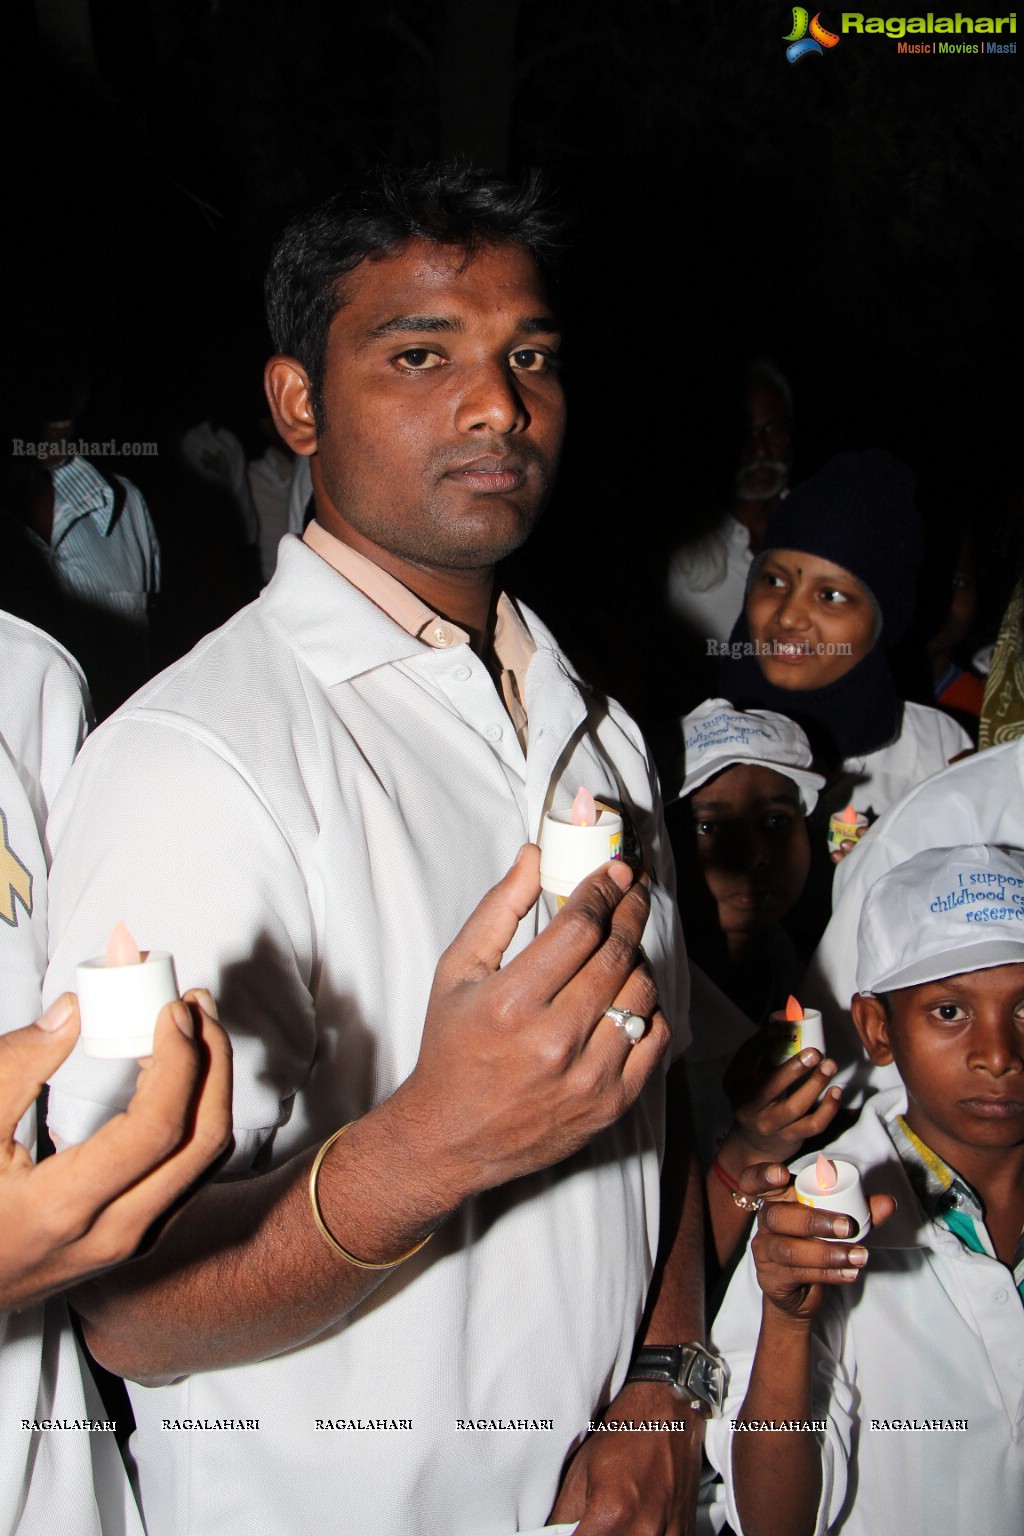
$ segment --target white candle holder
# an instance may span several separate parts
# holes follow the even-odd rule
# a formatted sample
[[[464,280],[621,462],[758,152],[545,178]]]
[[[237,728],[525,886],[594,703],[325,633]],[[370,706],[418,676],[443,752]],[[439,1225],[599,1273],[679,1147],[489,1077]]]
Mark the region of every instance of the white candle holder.
[[[578,825],[573,822],[570,813],[549,812],[544,815],[540,836],[541,856],[540,877],[542,889],[564,901],[581,881],[607,862],[622,859],[623,837],[623,820],[618,813],[601,807],[594,825]]]
[[[148,951],[138,963],[111,965],[105,956],[81,962],[76,969],[76,983],[81,1021],[81,1042],[86,1055],[102,1058],[137,1058],[151,1054],[156,1021],[161,1008],[179,997],[173,958],[168,952]]]
[[[826,1053],[821,1012],[814,1009],[807,1009],[801,1020],[790,1020],[783,1011],[773,1012],[769,1018],[769,1031],[772,1044],[770,1054],[773,1065],[780,1066],[806,1048],[816,1048],[824,1057]]]
[[[841,844],[845,841],[858,842],[869,826],[867,815],[857,812],[852,820],[847,819],[844,813],[830,815],[827,843],[830,852],[842,852]]]
[[[849,1216],[858,1226],[851,1238],[826,1238],[822,1240],[833,1242],[855,1242],[864,1237],[871,1228],[870,1208],[861,1183],[858,1169],[852,1164],[840,1159],[832,1159],[837,1175],[836,1184],[827,1190],[820,1189],[817,1179],[816,1163],[812,1163],[797,1173],[794,1186],[797,1201],[806,1206]]]

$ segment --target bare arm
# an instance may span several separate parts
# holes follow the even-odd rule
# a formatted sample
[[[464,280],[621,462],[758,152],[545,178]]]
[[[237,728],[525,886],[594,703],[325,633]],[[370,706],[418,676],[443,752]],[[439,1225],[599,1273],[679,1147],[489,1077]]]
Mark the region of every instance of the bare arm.
[[[635,961],[649,906],[648,893],[624,865],[611,865],[583,884],[545,931],[503,969],[500,959],[539,892],[537,849],[528,846],[506,877],[481,903],[437,966],[417,1067],[390,1099],[352,1125],[325,1157],[319,1177],[320,1205],[328,1228],[348,1250],[366,1261],[385,1263],[404,1253],[473,1195],[563,1160],[626,1111],[638,1095],[668,1043],[668,1028],[657,1009],[654,984]],[[187,1209],[150,1258],[75,1293],[91,1349],[107,1367],[150,1384],[199,1370],[263,1359],[315,1337],[370,1293],[383,1274],[354,1267],[329,1247],[314,1226],[307,1189],[314,1148],[267,1175],[209,1188]],[[615,1002],[654,1019],[644,1039],[634,1048],[603,1012]]]
[[[788,1193],[761,1209],[753,1250],[762,1298],[762,1320],[751,1375],[738,1422],[812,1420],[812,1324],[825,1296],[825,1286],[857,1283],[869,1256],[866,1247],[821,1238],[846,1239],[855,1228],[849,1217],[803,1207]],[[822,1487],[821,1452],[817,1435],[811,1430],[782,1433],[737,1432],[732,1441],[732,1464],[736,1503],[746,1536],[808,1536],[815,1528]],[[887,1195],[871,1198],[872,1219],[876,1225],[890,1216],[895,1204]],[[747,1170],[744,1185],[766,1187],[765,1167]]]

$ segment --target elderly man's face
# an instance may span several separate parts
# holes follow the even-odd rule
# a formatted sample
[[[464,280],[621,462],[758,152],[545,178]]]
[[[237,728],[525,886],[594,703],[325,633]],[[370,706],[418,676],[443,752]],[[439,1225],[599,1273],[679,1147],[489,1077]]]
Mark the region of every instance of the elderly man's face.
[[[418,241],[383,259],[363,262],[345,282],[346,301],[330,325],[323,406],[325,430],[318,436],[313,468],[319,521],[345,538],[346,529],[413,566],[435,570],[470,570],[490,566],[519,546],[529,534],[547,498],[554,477],[564,429],[564,401],[556,365],[559,336],[533,257],[517,245],[486,246],[468,262],[463,251]]]

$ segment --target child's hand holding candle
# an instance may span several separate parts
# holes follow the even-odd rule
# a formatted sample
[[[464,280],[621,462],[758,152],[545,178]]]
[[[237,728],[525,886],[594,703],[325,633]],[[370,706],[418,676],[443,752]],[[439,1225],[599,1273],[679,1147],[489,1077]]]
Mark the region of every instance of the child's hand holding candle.
[[[778,1067],[807,1048],[817,1049],[824,1058],[826,1052],[820,1011],[813,1009],[804,1010],[798,1000],[791,995],[787,1000],[785,1010],[773,1012],[770,1017],[768,1026],[772,1041],[771,1060]]]
[[[853,1164],[839,1159],[832,1161],[819,1153],[816,1162],[797,1173],[794,1186],[797,1201],[803,1205],[847,1215],[858,1225],[851,1238],[843,1239],[829,1238],[824,1241],[859,1241],[871,1228],[871,1216],[858,1171]]]
[[[598,805],[589,791],[582,786],[575,797],[570,814],[551,811],[545,814],[540,835],[541,857],[540,877],[542,889],[556,896],[560,905],[583,879],[607,862],[623,858],[623,821],[618,813]]]
[[[107,1058],[138,1058],[152,1053],[153,1033],[160,1008],[179,997],[172,955],[159,951],[141,952],[126,925],[119,921],[109,935],[106,956],[80,962],[75,971],[81,1021],[81,1042],[86,1055]]]
[[[856,810],[851,802],[843,811],[830,816],[827,838],[829,853],[841,859],[851,850],[842,846],[846,843],[856,843],[868,829],[868,817]]]

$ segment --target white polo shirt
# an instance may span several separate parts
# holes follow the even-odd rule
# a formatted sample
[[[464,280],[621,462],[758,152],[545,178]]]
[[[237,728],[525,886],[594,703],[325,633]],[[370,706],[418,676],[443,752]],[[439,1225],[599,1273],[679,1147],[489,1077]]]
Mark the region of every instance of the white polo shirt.
[[[105,1412],[81,1362],[62,1300],[0,1316],[0,1533],[12,1536],[130,1536],[142,1529],[112,1432],[81,1426],[105,1421]],[[21,620],[0,612],[0,962],[0,1033],[30,1024],[40,1012],[40,986],[46,958],[46,882],[48,855],[45,828],[48,810],[87,730],[88,702],[83,676],[74,660],[48,636]],[[35,1108],[19,1125],[19,1140],[35,1148]],[[17,1234],[4,1232],[0,1243],[17,1243]]]
[[[855,1126],[829,1150],[858,1166],[868,1191],[894,1194],[898,1203],[895,1215],[866,1239],[871,1255],[863,1277],[853,1285],[829,1287],[814,1324],[812,1418],[828,1422],[821,1440],[823,1485],[815,1536],[829,1529],[845,1536],[878,1536],[882,1533],[934,1533],[949,1536],[976,1530],[988,1536],[1019,1536],[1024,1500],[1024,1313],[1010,1270],[993,1256],[968,1250],[950,1230],[926,1216],[884,1125],[906,1110],[906,1092],[900,1087],[872,1098]],[[749,1248],[729,1288],[714,1326],[714,1345],[725,1357],[730,1379],[723,1416],[709,1425],[706,1443],[710,1461],[724,1477],[730,1526],[741,1536],[731,1476],[732,1428],[746,1394],[761,1318],[761,1294]]]
[[[235,1168],[265,1170],[317,1142],[388,1095],[414,1069],[435,962],[553,804],[567,807],[580,785],[624,805],[655,875],[645,946],[680,1048],[685,1044],[685,976],[669,852],[653,774],[635,725],[577,680],[543,625],[524,615],[537,647],[525,677],[528,755],[483,662],[465,642],[422,644],[297,539],[285,539],[274,578],[258,600],[128,703],[88,744],[56,810],[49,995],[66,986],[77,960],[101,951],[112,923],[123,917],[143,947],[159,944],[175,953],[180,983],[212,986],[235,1044]],[[267,1536],[341,1528],[365,1536],[497,1536],[545,1522],[565,1456],[624,1379],[656,1253],[664,1097],[660,1073],[631,1113],[568,1162],[470,1202],[425,1249],[319,1340],[273,1360],[191,1377],[165,1389],[131,1389],[139,1430],[133,1442],[149,1536]],[[56,1079],[50,1117],[59,1135],[78,1140],[123,1101],[135,1072],[77,1056]],[[522,922],[507,955],[518,953],[547,920],[545,898]],[[198,1429],[196,1425],[256,1420],[259,1429]]]

